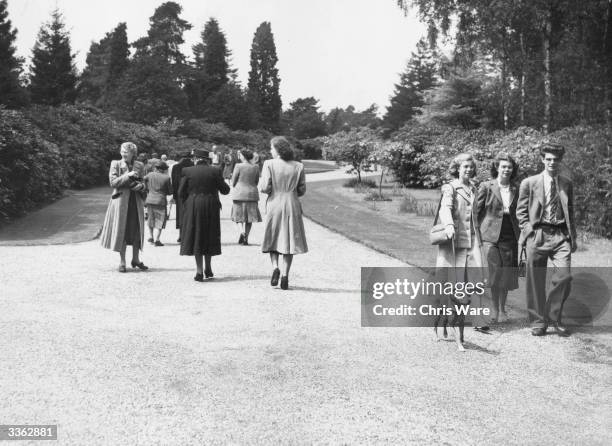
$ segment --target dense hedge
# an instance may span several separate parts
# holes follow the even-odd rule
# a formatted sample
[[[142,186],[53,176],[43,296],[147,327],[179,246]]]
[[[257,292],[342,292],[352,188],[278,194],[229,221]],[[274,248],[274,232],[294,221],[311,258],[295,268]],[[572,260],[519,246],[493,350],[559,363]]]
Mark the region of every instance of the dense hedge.
[[[576,127],[566,128],[547,135],[533,129],[524,127],[510,132],[493,131],[480,129],[464,130],[454,128],[411,125],[401,129],[391,136],[393,140],[400,143],[401,149],[396,150],[391,168],[399,180],[406,185],[431,188],[438,187],[448,179],[447,173],[450,161],[457,154],[463,152],[472,153],[478,161],[478,182],[489,178],[491,161],[498,152],[505,151],[516,159],[520,167],[518,181],[543,170],[538,147],[545,141],[561,142],[567,148],[563,173],[574,181],[577,220],[582,228],[612,238],[612,157],[609,149],[612,145],[612,136],[602,127]]]
[[[27,120],[21,113],[0,108],[0,220],[4,220],[59,197],[66,186],[65,172],[62,166],[62,159],[58,146],[46,140],[40,131]]]
[[[0,107],[0,223],[60,197],[65,188],[84,188],[107,183],[109,162],[119,158],[119,145],[125,141],[132,141],[138,146],[139,152],[166,154],[174,158],[180,153],[198,147],[208,147],[215,143],[224,149],[249,147],[260,152],[264,159],[269,155],[270,133],[263,131],[232,131],[222,124],[210,124],[200,120],[180,121],[161,121],[155,127],[117,121],[95,108],[63,105],[59,107],[36,106],[18,111],[10,111]]]

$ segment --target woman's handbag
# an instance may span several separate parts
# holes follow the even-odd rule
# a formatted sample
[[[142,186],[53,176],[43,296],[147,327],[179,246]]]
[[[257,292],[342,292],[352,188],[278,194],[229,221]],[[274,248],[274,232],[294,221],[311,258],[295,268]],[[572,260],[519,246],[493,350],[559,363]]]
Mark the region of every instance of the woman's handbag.
[[[437,224],[439,213],[441,207],[442,197],[440,199],[436,212],[433,224],[429,234],[430,243],[433,245],[437,245],[449,243],[453,239],[449,239],[446,233],[446,224]],[[454,193],[454,187],[453,190]]]
[[[518,265],[518,276],[521,277],[526,277],[526,250],[524,246],[523,246],[521,251],[519,264]]]

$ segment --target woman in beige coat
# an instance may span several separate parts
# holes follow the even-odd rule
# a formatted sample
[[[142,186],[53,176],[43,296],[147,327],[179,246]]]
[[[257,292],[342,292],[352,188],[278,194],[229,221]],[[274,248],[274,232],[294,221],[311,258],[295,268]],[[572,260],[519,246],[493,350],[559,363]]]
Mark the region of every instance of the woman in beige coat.
[[[477,215],[477,190],[471,182],[472,178],[476,176],[476,163],[471,154],[463,153],[455,157],[451,163],[449,172],[453,180],[442,186],[442,196],[439,214],[439,222],[446,225],[446,233],[451,242],[438,245],[438,253],[436,263],[436,268],[444,268],[448,273],[448,280],[455,282],[470,283],[484,282],[483,265],[481,250],[482,245]],[[480,331],[489,331],[485,318],[477,316],[471,319],[476,329]],[[480,307],[482,294],[473,294],[471,301],[471,307]]]
[[[264,236],[262,244],[262,252],[269,253],[273,268],[271,286],[277,286],[280,276],[280,285],[283,290],[288,289],[288,277],[294,254],[304,253],[308,251],[302,216],[302,208],[298,197],[303,196],[306,189],[305,175],[303,164],[293,160],[294,153],[286,137],[279,136],[271,139],[271,152],[273,159],[264,162],[259,187],[260,192],[267,194]],[[282,253],[283,259],[282,272],[279,268],[279,257]]]
[[[126,272],[126,246],[131,244],[133,253],[131,263],[132,267],[144,270],[149,269],[139,260],[139,251],[143,248],[144,234],[144,201],[143,196],[146,190],[143,180],[145,168],[141,162],[135,160],[137,150],[136,145],[130,142],[126,142],[121,145],[120,152],[122,160],[112,160],[109,173],[109,182],[113,190],[110,202],[107,210],[101,235],[101,243],[103,247],[120,253],[120,259],[119,272]]]

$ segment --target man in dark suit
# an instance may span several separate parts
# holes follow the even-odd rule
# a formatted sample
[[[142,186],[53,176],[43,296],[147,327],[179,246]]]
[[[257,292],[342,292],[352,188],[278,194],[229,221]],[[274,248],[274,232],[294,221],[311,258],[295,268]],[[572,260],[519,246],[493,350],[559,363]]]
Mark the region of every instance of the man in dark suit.
[[[180,244],[181,239],[180,234],[180,223],[182,211],[182,204],[178,194],[182,172],[182,168],[194,166],[190,157],[192,152],[186,151],[180,154],[181,158],[177,163],[173,165],[171,173],[171,179],[173,194],[173,198],[175,203],[176,209],[176,228],[179,229],[179,239],[177,240]]]
[[[555,143],[548,143],[539,148],[544,169],[540,174],[529,177],[521,182],[516,214],[522,231],[519,245],[526,246],[527,260],[527,281],[526,285],[527,305],[532,324],[532,333],[535,337],[544,335],[549,325],[554,325],[559,336],[569,336],[569,331],[561,324],[563,305],[569,294],[571,287],[571,255],[577,248],[574,214],[574,205],[573,188],[571,180],[559,174],[560,165],[565,151],[564,147]],[[546,270],[549,259],[554,269],[551,287],[547,296],[546,291]]]

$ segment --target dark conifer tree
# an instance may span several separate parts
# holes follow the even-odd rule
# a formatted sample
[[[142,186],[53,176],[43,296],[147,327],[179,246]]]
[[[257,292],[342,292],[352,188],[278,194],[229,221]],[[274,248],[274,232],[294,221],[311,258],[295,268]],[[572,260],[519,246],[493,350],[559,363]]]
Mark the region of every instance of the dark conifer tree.
[[[125,22],[122,22],[114,29],[110,37],[109,44],[109,58],[108,77],[107,88],[114,89],[122,75],[123,75],[129,64],[129,46],[127,36],[127,26]]]
[[[91,102],[100,106],[104,106],[128,65],[129,47],[127,40],[126,23],[121,23],[111,32],[107,33],[105,37],[98,42],[92,42],[86,60],[86,66],[81,76],[79,88],[79,99]]]
[[[205,24],[204,29],[201,34],[202,41],[193,47],[195,59],[195,68],[205,73],[209,90],[212,92],[219,90],[221,86],[228,82],[231,72],[229,66],[229,61],[231,54],[227,47],[227,43],[225,35],[220,28],[216,19],[212,18]]]
[[[179,17],[183,7],[174,2],[166,2],[157,8],[150,18],[150,27],[147,35],[134,43],[136,50],[134,57],[121,77],[112,95],[111,108],[116,115],[123,119],[152,124],[163,117],[182,117],[188,114],[187,98],[182,86],[186,76],[185,56],[181,53],[180,46],[184,41],[183,36],[184,31],[191,29],[191,25]],[[121,59],[120,55],[125,53],[121,43],[117,41],[117,60]],[[118,36],[118,41],[123,40]]]
[[[227,110],[228,104],[222,104],[224,96],[231,101],[237,98],[236,93],[243,93],[238,85],[233,85],[228,88],[224,88],[231,82],[229,78],[235,76],[235,70],[230,69],[230,62],[231,52],[227,47],[226,38],[216,19],[211,18],[205,25],[201,35],[201,42],[193,46],[194,58],[195,60],[186,89],[188,93],[190,106],[193,114],[198,117],[202,117],[212,122],[225,122],[226,110],[219,110],[220,103]]]
[[[276,64],[278,60],[270,22],[263,22],[257,29],[254,36],[251,49],[251,68],[248,81],[248,100],[252,123],[253,127],[261,127],[272,132],[277,132],[280,127],[280,120],[282,103],[279,92],[280,81]]]
[[[150,25],[147,36],[140,39],[134,43],[136,50],[136,57],[147,55],[162,59],[174,66],[182,66],[185,62],[185,56],[181,51],[180,47],[184,42],[183,33],[192,28],[192,25],[179,17],[182,11],[182,6],[175,2],[170,1],[164,3],[158,7],[150,18]]]
[[[7,0],[0,0],[0,104],[10,107],[17,107],[24,104],[26,99],[25,93],[19,82],[19,75],[21,71],[22,62],[19,58],[15,57],[15,50],[14,43],[16,38],[17,30],[12,28],[11,22],[8,18],[7,4]]]
[[[66,31],[62,16],[56,9],[52,14],[51,22],[41,26],[33,51],[30,84],[29,88],[33,102],[55,106],[64,103],[72,103],[76,97],[76,90],[77,76],[75,71],[74,56],[71,52],[69,33]]]
[[[108,33],[107,36],[98,42],[92,42],[86,58],[86,65],[81,75],[78,90],[78,97],[79,101],[85,101],[97,104],[101,98],[108,78]]]
[[[396,130],[411,119],[418,113],[418,109],[423,106],[423,102],[422,93],[434,86],[436,80],[437,66],[437,57],[435,52],[431,50],[428,43],[425,39],[421,39],[417,44],[416,52],[413,52],[406,68],[405,72],[400,75],[400,83],[395,85],[395,91],[383,120],[383,124],[390,129]]]

